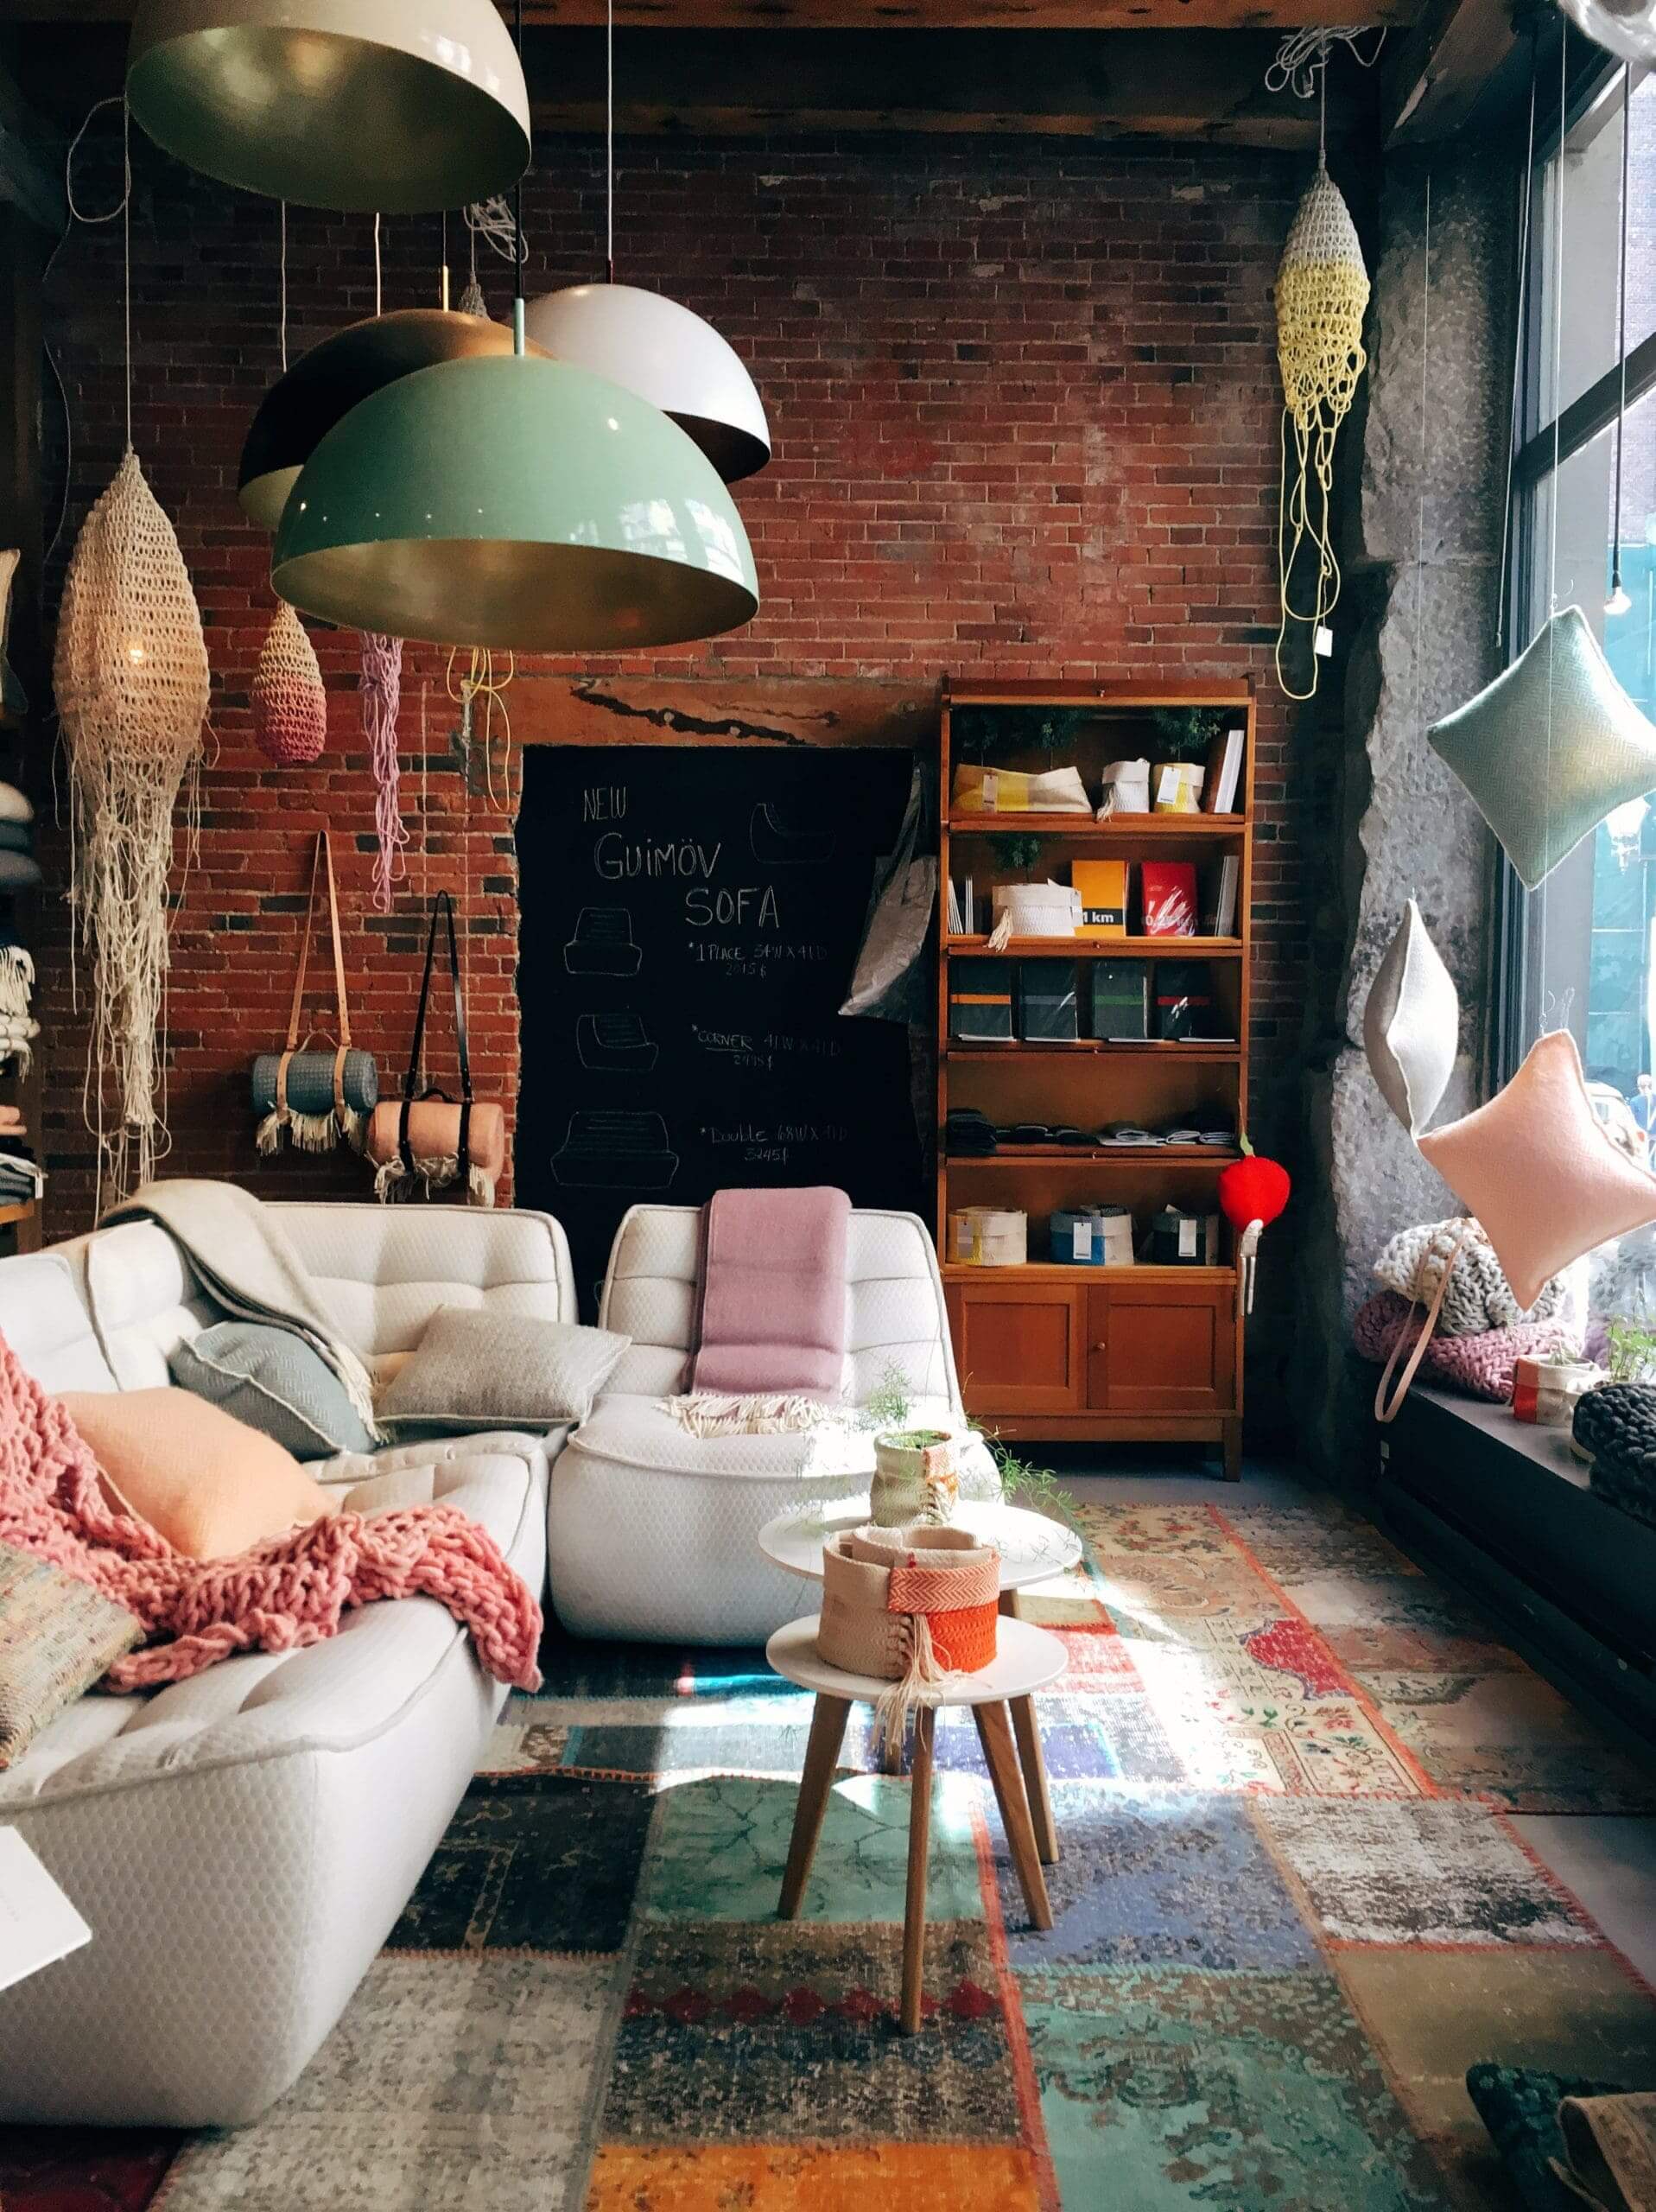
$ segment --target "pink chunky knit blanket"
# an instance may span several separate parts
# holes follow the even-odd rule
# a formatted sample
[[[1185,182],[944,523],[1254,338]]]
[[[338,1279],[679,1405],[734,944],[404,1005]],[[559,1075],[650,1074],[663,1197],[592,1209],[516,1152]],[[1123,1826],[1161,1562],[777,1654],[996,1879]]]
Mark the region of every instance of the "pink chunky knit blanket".
[[[485,1531],[451,1506],[418,1506],[367,1516],[343,1512],[274,1539],[232,1559],[201,1561],[181,1555],[150,1527],[107,1504],[92,1455],[62,1406],[41,1389],[0,1338],[0,1542],[52,1562],[136,1615],[155,1641],[117,1662],[105,1680],[111,1688],[135,1691],[188,1678],[219,1660],[247,1649],[289,1650],[333,1637],[347,1608],[417,1594],[438,1599],[470,1632],[482,1662],[498,1680],[530,1690],[541,1685],[536,1659],[541,1628],[541,1608]]]

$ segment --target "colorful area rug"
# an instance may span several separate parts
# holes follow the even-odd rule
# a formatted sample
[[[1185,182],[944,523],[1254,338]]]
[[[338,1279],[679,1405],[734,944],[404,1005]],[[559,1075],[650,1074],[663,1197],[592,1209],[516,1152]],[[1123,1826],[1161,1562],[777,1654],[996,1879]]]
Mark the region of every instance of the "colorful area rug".
[[[1063,1856],[1050,1876],[1055,1928],[1028,1927],[968,1718],[939,1722],[923,2031],[896,2032],[908,1783],[880,1774],[864,1714],[854,1719],[800,1921],[774,1917],[810,1705],[757,1654],[548,1643],[546,1692],[508,1706],[478,1778],[376,1967],[314,2067],[265,2120],[232,2136],[105,2144],[100,2166],[60,2136],[0,2137],[0,2190],[9,2212],[1491,2212],[1514,2201],[1462,2088],[1467,2066],[1485,2058],[1656,2088],[1656,2004],[1622,1958],[1524,1847],[1509,1813],[1656,1809],[1653,1781],[1361,1520],[1330,1502],[1300,1506],[1085,1507],[1088,1563],[1022,1599],[1069,1648],[1069,1675],[1040,1705]]]

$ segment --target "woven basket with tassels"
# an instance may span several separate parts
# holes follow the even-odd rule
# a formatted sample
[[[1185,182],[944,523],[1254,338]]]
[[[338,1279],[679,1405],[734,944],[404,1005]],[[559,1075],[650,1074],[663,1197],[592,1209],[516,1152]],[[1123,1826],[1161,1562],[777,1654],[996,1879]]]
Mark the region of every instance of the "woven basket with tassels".
[[[999,1578],[999,1554],[963,1529],[918,1523],[896,1529],[869,1528],[836,1534],[824,1546],[822,1602],[817,1649],[822,1660],[847,1672],[887,1680],[892,1687],[877,1703],[876,1717],[887,1745],[900,1745],[910,1714],[924,1691],[955,1675],[982,1670],[996,1658]]]

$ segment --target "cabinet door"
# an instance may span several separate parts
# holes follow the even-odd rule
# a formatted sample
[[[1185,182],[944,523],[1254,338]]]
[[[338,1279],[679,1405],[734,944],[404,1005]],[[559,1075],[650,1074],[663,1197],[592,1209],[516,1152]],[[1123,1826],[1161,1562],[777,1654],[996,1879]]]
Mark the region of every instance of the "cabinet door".
[[[951,1280],[946,1294],[957,1365],[968,1411],[982,1414],[1080,1411],[1084,1402],[1082,1293],[1065,1285],[1011,1281],[987,1272],[983,1281]]]
[[[1228,1281],[1185,1281],[1147,1274],[1137,1281],[1124,1271],[1121,1280],[1088,1289],[1088,1405],[1109,1414],[1198,1414],[1228,1412],[1234,1406],[1234,1286]]]

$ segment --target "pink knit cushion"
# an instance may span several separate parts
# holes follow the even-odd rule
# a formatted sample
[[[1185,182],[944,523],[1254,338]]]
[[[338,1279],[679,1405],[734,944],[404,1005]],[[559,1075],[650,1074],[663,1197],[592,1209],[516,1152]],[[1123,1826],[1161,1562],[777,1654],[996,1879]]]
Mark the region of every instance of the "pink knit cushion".
[[[1587,1092],[1575,1040],[1567,1030],[1540,1037],[1510,1083],[1484,1107],[1418,1140],[1419,1150],[1483,1227],[1520,1307],[1532,1306],[1548,1281],[1583,1255],[1613,1237],[1656,1220],[1656,1179],[1627,1159],[1598,1122]]]
[[[1514,1363],[1519,1357],[1538,1357],[1570,1346],[1570,1333],[1564,1322],[1551,1320],[1524,1323],[1456,1338],[1435,1334],[1422,1359],[1422,1371],[1433,1381],[1468,1395],[1498,1402],[1509,1402],[1513,1395]],[[1424,1309],[1389,1290],[1371,1296],[1358,1310],[1352,1326],[1355,1348],[1362,1357],[1383,1365],[1389,1357],[1401,1330],[1407,1330],[1404,1357],[1412,1348],[1424,1320]]]

